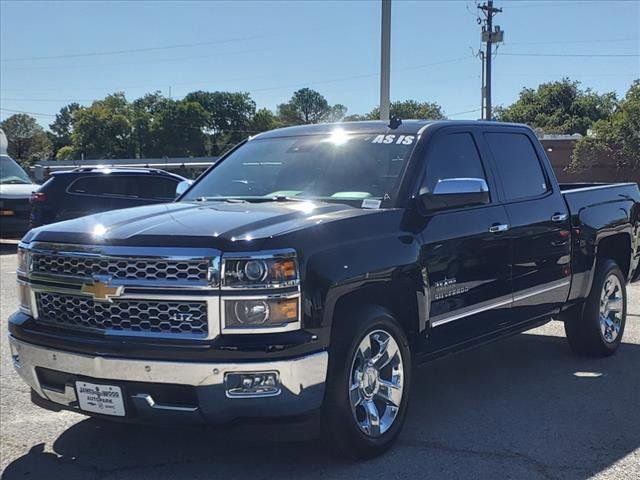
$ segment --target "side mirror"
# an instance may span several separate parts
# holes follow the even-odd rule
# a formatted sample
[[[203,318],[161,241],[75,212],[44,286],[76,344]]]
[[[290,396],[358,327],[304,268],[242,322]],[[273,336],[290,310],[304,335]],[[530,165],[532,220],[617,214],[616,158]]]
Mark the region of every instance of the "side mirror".
[[[486,204],[490,202],[489,191],[486,181],[480,178],[450,178],[439,180],[432,192],[420,192],[419,197],[420,202],[425,211],[429,212],[458,207]]]
[[[176,198],[180,196],[189,189],[189,187],[193,184],[193,180],[184,180],[180,182],[179,182],[176,187]]]

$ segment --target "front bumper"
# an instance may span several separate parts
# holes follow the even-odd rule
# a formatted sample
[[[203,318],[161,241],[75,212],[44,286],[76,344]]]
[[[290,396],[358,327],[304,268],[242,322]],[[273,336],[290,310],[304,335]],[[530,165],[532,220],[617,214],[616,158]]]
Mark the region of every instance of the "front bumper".
[[[78,354],[39,346],[19,340],[9,335],[14,368],[39,397],[62,408],[79,410],[75,389],[75,380],[85,380],[95,383],[119,385],[125,398],[126,417],[109,417],[120,420],[156,423],[200,423],[223,424],[242,419],[273,419],[299,416],[315,412],[322,406],[328,363],[328,353],[324,351],[300,357],[284,360],[240,362],[214,362],[210,363],[145,360]],[[279,393],[266,396],[233,397],[228,395],[226,381],[227,373],[277,372],[279,383]]]

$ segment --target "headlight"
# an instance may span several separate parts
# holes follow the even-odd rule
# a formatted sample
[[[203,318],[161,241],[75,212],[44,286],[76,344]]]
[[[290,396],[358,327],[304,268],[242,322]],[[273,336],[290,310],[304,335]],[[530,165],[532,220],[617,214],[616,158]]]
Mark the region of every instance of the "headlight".
[[[26,248],[18,247],[17,252],[17,274],[24,274],[28,273],[29,269],[29,252]]]
[[[300,315],[299,294],[295,293],[289,296],[275,295],[256,297],[245,297],[223,298],[223,331],[227,333],[242,333],[248,329],[254,331],[261,329],[272,331],[285,331],[299,328],[300,322]]]
[[[20,311],[29,315],[33,314],[32,313],[31,308],[31,289],[28,284],[18,280],[17,286],[19,306]]]
[[[17,291],[20,310],[24,313],[31,315],[31,289],[29,284],[18,278],[17,285]],[[29,250],[19,246],[17,250],[17,263],[16,272],[18,277],[27,275],[30,269],[30,259]]]
[[[223,277],[222,286],[229,288],[277,288],[297,285],[299,281],[298,267],[294,252],[288,251],[270,254],[241,257],[223,257],[222,264]]]

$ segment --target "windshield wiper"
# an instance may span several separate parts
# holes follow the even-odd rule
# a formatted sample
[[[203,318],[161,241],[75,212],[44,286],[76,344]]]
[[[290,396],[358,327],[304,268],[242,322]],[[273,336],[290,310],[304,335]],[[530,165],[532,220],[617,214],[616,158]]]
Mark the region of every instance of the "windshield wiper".
[[[203,196],[195,199],[195,201],[200,202],[214,201],[232,203],[248,203],[248,201],[244,199],[237,198],[215,197],[207,197]]]

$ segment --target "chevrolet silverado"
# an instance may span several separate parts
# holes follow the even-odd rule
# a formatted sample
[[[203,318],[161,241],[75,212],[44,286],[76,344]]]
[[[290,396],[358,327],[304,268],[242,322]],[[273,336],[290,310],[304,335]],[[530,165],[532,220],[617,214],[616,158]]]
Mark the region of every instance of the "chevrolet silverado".
[[[361,459],[382,453],[395,441],[405,420],[414,367],[437,357],[531,329],[554,319],[564,321],[569,346],[578,354],[600,356],[613,355],[622,340],[626,321],[626,285],[639,277],[640,192],[636,183],[559,185],[545,152],[531,129],[522,125],[491,122],[409,120],[401,122],[361,122],[290,127],[259,134],[236,146],[193,184],[181,184],[176,202],[106,212],[32,229],[21,241],[18,251],[19,310],[9,320],[11,353],[16,370],[32,390],[32,402],[51,410],[69,409],[102,418],[144,423],[223,424],[257,421],[290,422],[314,419],[336,450]]]

